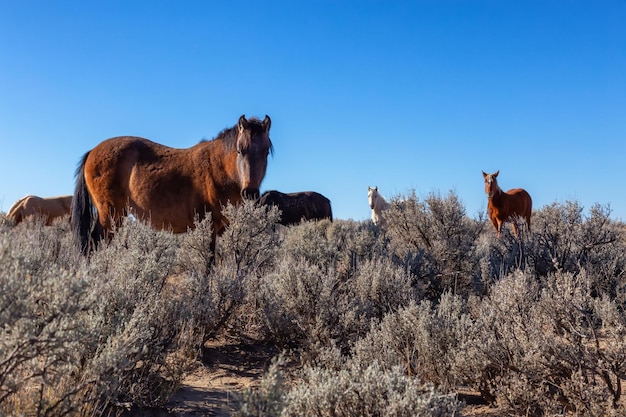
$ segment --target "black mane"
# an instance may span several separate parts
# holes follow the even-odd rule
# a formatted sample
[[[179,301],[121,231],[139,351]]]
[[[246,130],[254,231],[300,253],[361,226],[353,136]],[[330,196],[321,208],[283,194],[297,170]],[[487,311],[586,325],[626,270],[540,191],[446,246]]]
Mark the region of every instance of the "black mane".
[[[223,129],[213,140],[222,140],[227,147],[227,148],[232,149],[236,144],[237,134],[238,128],[238,124],[235,124],[234,126]],[[265,129],[263,125],[261,120],[255,117],[252,117],[247,120],[248,122],[248,128],[253,136],[264,133]],[[273,152],[273,148],[270,141],[270,151]]]

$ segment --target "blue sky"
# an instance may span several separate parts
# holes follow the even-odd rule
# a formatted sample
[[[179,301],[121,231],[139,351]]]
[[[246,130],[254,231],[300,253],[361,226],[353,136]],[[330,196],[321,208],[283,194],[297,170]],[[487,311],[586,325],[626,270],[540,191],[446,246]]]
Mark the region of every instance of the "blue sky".
[[[523,187],[532,195],[535,210],[554,202],[577,201],[587,210],[594,204],[610,205],[615,219],[626,219],[626,1],[529,0],[525,1],[438,0],[422,1],[62,1],[0,0],[0,211],[7,211],[14,201],[26,194],[49,196],[73,193],[75,167],[83,154],[108,137],[136,134],[173,147],[185,148],[215,136],[221,129],[234,125],[240,115],[272,118],[271,136],[275,147],[262,188],[287,192],[313,190],[330,197],[335,218],[368,220],[367,187],[376,185],[386,198],[415,191],[418,197],[455,191],[472,218],[487,209],[481,172],[500,170],[499,183],[505,189]]]

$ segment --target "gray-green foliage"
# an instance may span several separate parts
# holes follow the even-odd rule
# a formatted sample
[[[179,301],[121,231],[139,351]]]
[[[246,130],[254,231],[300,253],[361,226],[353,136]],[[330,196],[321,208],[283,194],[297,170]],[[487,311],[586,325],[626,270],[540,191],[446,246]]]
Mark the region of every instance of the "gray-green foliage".
[[[6,230],[0,241],[1,313],[0,354],[1,384],[0,409],[7,412],[54,416],[68,414],[86,415],[97,414],[117,404],[128,403],[137,406],[163,405],[182,376],[184,361],[173,356],[184,316],[179,298],[164,296],[165,281],[174,265],[176,250],[171,234],[155,231],[137,222],[128,222],[116,232],[115,239],[94,254],[89,263],[79,257],[68,269],[66,253],[73,253],[71,238],[65,235],[53,240],[47,233],[61,229],[43,228],[36,222],[26,222],[13,229]]]
[[[416,283],[423,293],[433,296],[448,289],[458,293],[468,294],[478,285],[480,277],[476,253],[476,244],[484,225],[467,217],[465,210],[457,196],[451,192],[444,198],[436,194],[431,194],[423,202],[412,191],[410,195],[392,199],[391,206],[386,213],[388,234],[392,253],[412,270],[417,279]]]
[[[367,364],[352,360],[341,360],[340,353],[331,349],[326,355],[335,357],[334,363],[338,368],[321,365],[313,366],[307,365],[301,370],[298,384],[289,390],[285,381],[286,377],[280,366],[284,366],[280,358],[272,364],[257,389],[247,389],[238,397],[239,409],[234,415],[240,417],[263,416],[315,416],[319,417],[350,416],[407,416],[442,417],[458,415],[463,405],[452,395],[445,395],[437,392],[432,385],[420,383],[418,379],[409,376],[398,367],[385,369],[376,361]]]
[[[444,395],[437,393],[431,385],[421,383],[420,380],[409,376],[397,367],[385,370],[376,361],[366,364],[356,361],[348,360],[339,370],[316,366],[303,368],[302,381],[287,394],[282,416],[316,416],[320,417],[343,416],[418,416],[456,416],[462,406],[453,395]]]
[[[32,404],[36,404],[40,415],[55,415],[74,408],[74,397],[87,394],[80,393],[88,383],[77,378],[71,382],[72,375],[80,372],[80,361],[93,340],[88,318],[84,313],[94,306],[85,296],[87,292],[85,281],[76,280],[76,275],[40,257],[42,250],[36,250],[32,257],[20,251],[27,247],[21,245],[18,251],[13,244],[18,236],[8,233],[0,237],[0,358],[0,406],[12,408],[28,412]],[[50,387],[57,387],[54,392],[50,392]]]
[[[473,305],[474,320],[468,330],[469,338],[460,354],[458,374],[463,375],[466,383],[481,391],[484,397],[517,415],[528,413],[557,413],[567,410],[574,410],[581,415],[611,415],[616,412],[621,393],[619,380],[626,370],[624,323],[626,319],[623,310],[605,296],[598,298],[592,296],[591,289],[594,280],[585,272],[578,274],[559,272],[546,277],[543,283],[538,282],[530,273],[517,272],[506,277],[492,287],[491,294]]]
[[[166,404],[192,361],[197,360],[205,342],[221,335],[288,348],[284,363],[299,361],[299,373],[276,360],[257,389],[249,389],[239,399],[240,415],[458,415],[459,403],[453,398],[461,387],[473,390],[508,415],[550,415],[569,412],[581,416],[620,415],[624,402],[621,383],[626,372],[626,228],[610,218],[610,209],[596,205],[586,213],[577,203],[553,204],[533,212],[533,232],[519,240],[506,225],[499,240],[488,221],[468,218],[456,194],[432,194],[422,201],[412,194],[391,201],[386,230],[375,227],[371,221],[327,220],[286,227],[277,224],[278,210],[248,203],[223,208],[231,222],[217,242],[216,254],[211,253],[211,218],[196,222],[194,230],[178,235],[152,229],[140,222],[125,221],[110,243],[102,245],[88,261],[76,253],[66,221],[46,227],[35,219],[15,226],[0,216],[0,413],[38,415],[94,415]]]

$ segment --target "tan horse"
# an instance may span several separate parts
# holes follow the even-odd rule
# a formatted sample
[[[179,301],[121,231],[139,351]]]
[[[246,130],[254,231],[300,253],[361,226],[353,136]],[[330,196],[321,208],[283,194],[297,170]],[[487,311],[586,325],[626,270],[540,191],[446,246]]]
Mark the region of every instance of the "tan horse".
[[[72,213],[73,232],[82,252],[86,255],[101,238],[110,238],[114,226],[121,224],[121,217],[132,213],[137,219],[147,219],[154,228],[171,230],[175,233],[185,232],[194,226],[195,217],[203,218],[207,212],[212,215],[213,229],[211,250],[215,250],[215,237],[223,231],[229,221],[222,215],[221,207],[228,203],[237,204],[245,198],[258,198],[260,186],[266,172],[267,158],[272,149],[269,133],[271,121],[267,115],[263,121],[253,118],[247,120],[243,114],[235,126],[225,129],[212,141],[204,141],[188,149],[175,149],[138,137],[118,137],[106,140],[85,154],[78,168]]]
[[[383,215],[383,211],[389,208],[390,205],[384,197],[378,192],[378,186],[372,187],[368,186],[368,199],[369,205],[372,210],[372,220],[376,226],[383,227],[386,225],[386,220]]]
[[[43,216],[45,219],[45,224],[49,226],[57,218],[69,215],[71,211],[72,195],[44,198],[32,195],[27,195],[16,202],[9,210],[7,214],[7,218],[12,219],[17,224],[23,221],[30,216]]]
[[[531,227],[532,200],[528,192],[521,188],[510,189],[506,193],[500,188],[497,182],[498,171],[492,174],[488,174],[483,171],[485,189],[488,199],[488,215],[497,232],[497,237],[500,239],[502,224],[507,221],[511,221],[514,234],[518,236],[518,228],[516,222],[516,218],[520,217],[526,220],[529,234]]]

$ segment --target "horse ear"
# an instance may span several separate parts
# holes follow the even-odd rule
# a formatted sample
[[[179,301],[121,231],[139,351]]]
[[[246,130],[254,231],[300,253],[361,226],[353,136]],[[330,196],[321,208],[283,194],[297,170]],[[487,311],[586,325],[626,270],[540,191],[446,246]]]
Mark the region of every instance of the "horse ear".
[[[269,116],[267,115],[266,114],[262,124],[266,132],[269,132],[271,124],[271,120]]]
[[[244,130],[247,126],[248,125],[248,121],[246,120],[245,115],[241,115],[238,121],[238,126],[240,130]]]
[[[368,191],[371,191],[371,188],[368,184]]]
[[[482,170],[482,174],[485,179],[487,178],[488,174],[483,171]]]
[[[493,175],[494,178],[498,176],[499,172],[499,171],[500,170],[496,171]]]

